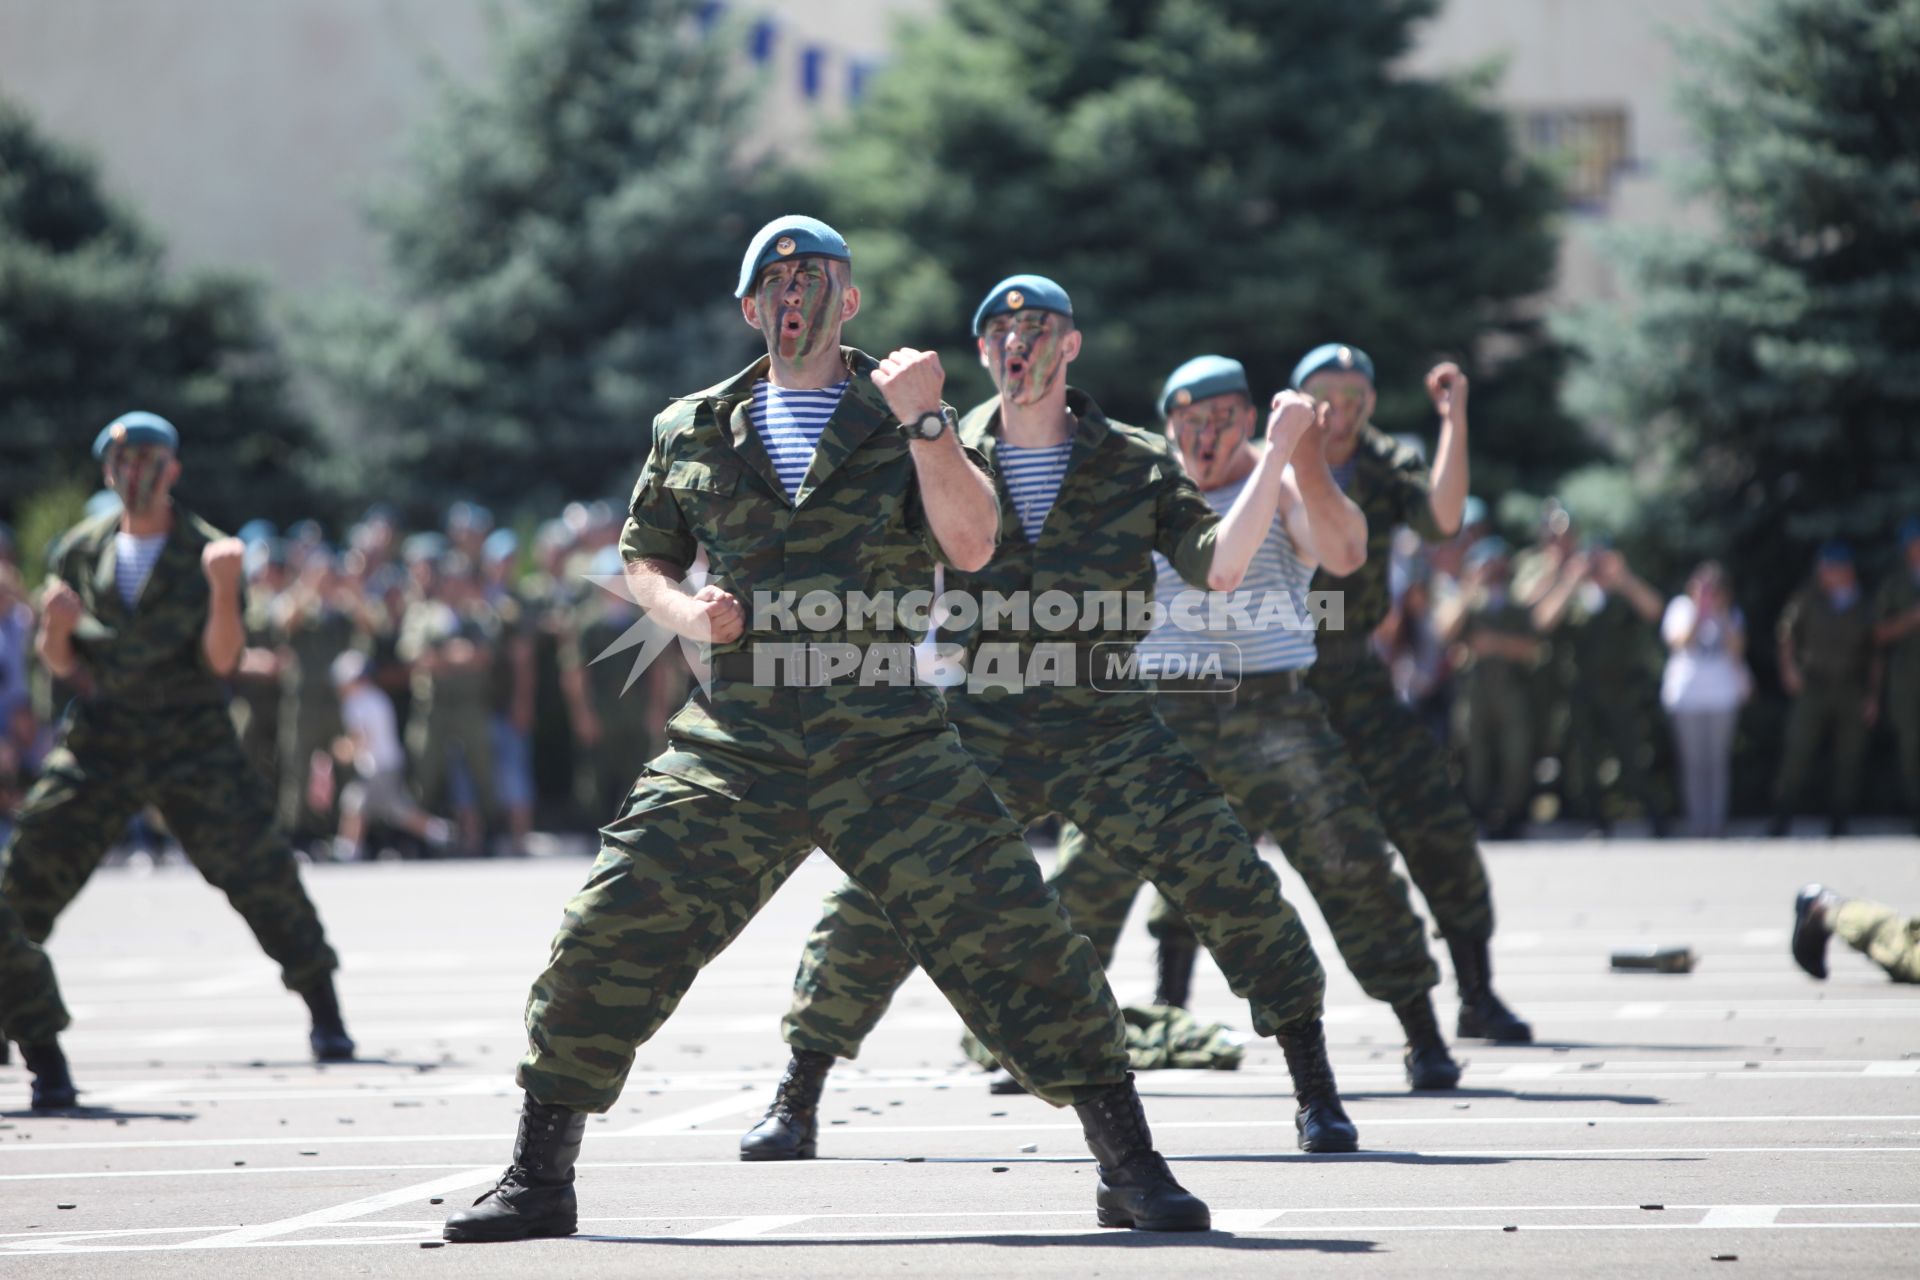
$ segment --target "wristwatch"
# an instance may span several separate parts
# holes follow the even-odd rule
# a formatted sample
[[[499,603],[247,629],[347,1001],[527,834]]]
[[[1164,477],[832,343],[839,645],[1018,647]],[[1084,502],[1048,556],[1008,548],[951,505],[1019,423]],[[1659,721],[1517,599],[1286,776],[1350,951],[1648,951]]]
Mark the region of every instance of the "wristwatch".
[[[927,441],[936,440],[949,429],[957,426],[957,415],[953,409],[944,407],[937,410],[930,410],[910,422],[902,423],[902,431],[910,440]]]

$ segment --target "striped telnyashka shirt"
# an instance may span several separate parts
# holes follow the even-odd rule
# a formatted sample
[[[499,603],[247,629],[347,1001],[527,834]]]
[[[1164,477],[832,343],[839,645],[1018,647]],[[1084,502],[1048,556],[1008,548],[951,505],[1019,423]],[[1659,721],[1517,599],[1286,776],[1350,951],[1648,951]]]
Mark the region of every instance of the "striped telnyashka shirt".
[[[784,389],[763,380],[755,384],[749,414],[790,500],[795,499],[810,467],[818,441],[848,385],[848,379],[826,389]]]
[[[1046,520],[1068,468],[1073,443],[1069,441],[1055,446],[1021,447],[1001,442],[996,453],[996,464],[1005,483],[1011,504],[1030,543],[1038,541]]]

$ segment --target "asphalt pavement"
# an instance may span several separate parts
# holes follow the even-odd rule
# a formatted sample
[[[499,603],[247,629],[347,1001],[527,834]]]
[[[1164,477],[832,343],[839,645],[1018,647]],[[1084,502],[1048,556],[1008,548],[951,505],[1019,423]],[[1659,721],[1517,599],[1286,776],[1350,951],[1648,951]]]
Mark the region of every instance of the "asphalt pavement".
[[[1793,891],[1809,878],[1920,910],[1920,841],[1521,842],[1489,849],[1498,906],[1497,986],[1539,1034],[1531,1048],[1459,1043],[1468,1072],[1455,1094],[1408,1094],[1391,1012],[1358,992],[1292,872],[1283,872],[1328,964],[1330,1053],[1365,1150],[1313,1158],[1294,1149],[1289,1086],[1277,1045],[1255,1042],[1239,1072],[1148,1072],[1139,1079],[1158,1142],[1184,1183],[1211,1203],[1217,1230],[1187,1237],[1099,1230],[1092,1219],[1093,1167],[1071,1113],[988,1093],[958,1050],[959,1021],[924,977],[908,984],[861,1058],[834,1071],[816,1162],[741,1164],[736,1141],[765,1106],[786,1055],[777,1030],[801,944],[837,872],[817,854],[700,981],[639,1061],[617,1108],[590,1122],[580,1169],[581,1236],[522,1245],[437,1246],[441,1218],[491,1184],[510,1152],[522,1004],[567,896],[587,872],[581,858],[310,867],[306,877],[343,959],[342,1002],[366,1062],[320,1069],[305,1057],[305,1014],[219,895],[185,867],[99,872],[50,941],[76,1022],[65,1041],[89,1110],[51,1118],[28,1114],[23,1069],[0,1067],[0,1271],[10,1277],[323,1275],[598,1276],[1423,1275],[1912,1275],[1920,1237],[1920,988],[1896,986],[1838,943],[1824,985],[1794,969],[1786,949]],[[1152,992],[1152,951],[1138,906],[1112,977],[1120,999],[1143,1004]],[[1611,950],[1645,943],[1689,945],[1700,961],[1688,975],[1610,973]],[[1244,1028],[1248,1013],[1203,960],[1194,1011]],[[1449,1029],[1456,1002],[1443,986],[1438,1006]]]

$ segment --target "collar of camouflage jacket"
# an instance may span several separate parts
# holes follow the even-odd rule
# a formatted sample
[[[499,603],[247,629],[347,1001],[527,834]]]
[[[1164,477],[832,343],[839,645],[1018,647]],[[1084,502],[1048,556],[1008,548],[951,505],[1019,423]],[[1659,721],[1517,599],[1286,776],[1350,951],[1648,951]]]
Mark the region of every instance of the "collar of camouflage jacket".
[[[1103,441],[1110,429],[1109,419],[1089,394],[1070,385],[1067,389],[1067,407],[1075,416],[1076,426],[1073,442],[1080,447],[1075,450],[1075,457]],[[958,431],[962,443],[979,450],[992,462],[1000,442],[999,399],[995,397],[976,406],[961,419]]]

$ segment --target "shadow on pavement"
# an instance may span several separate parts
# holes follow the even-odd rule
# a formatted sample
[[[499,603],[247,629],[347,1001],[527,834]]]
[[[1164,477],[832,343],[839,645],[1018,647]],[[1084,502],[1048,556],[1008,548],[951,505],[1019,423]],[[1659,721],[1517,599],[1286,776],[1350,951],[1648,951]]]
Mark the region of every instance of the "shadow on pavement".
[[[154,1120],[184,1122],[196,1120],[199,1114],[190,1112],[157,1112],[121,1110],[110,1106],[81,1105],[70,1108],[46,1110],[19,1109],[0,1112],[0,1119],[45,1119],[104,1121]]]
[[[1665,1099],[1657,1096],[1598,1093],[1551,1093],[1463,1087],[1452,1090],[1414,1092],[1404,1088],[1377,1090],[1340,1090],[1342,1100],[1449,1100],[1504,1099],[1528,1102],[1572,1102],[1611,1103],[1623,1106],[1653,1106],[1665,1104]],[[1293,1093],[1280,1091],[1240,1092],[1216,1090],[1203,1092],[1143,1091],[1142,1099],[1220,1099],[1294,1101]]]
[[[1309,1252],[1337,1254],[1361,1254],[1378,1252],[1378,1242],[1355,1239],[1293,1239],[1259,1236],[1240,1236],[1227,1232],[1150,1232],[1116,1229],[1095,1235],[1040,1232],[977,1236],[943,1236],[933,1235],[878,1239],[823,1233],[816,1238],[765,1240],[690,1239],[686,1237],[577,1235],[570,1239],[585,1242],[618,1244],[673,1245],[700,1248],[846,1248],[855,1246],[923,1248],[927,1246],[950,1245],[1019,1248],[1073,1247],[1166,1248],[1207,1248],[1234,1251]]]

